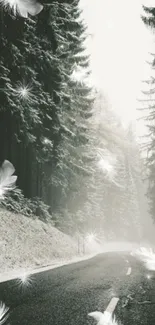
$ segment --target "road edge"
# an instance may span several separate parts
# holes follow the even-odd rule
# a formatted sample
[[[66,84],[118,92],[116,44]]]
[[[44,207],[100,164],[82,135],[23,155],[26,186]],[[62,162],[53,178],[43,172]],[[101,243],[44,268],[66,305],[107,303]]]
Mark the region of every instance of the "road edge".
[[[13,280],[18,279],[23,277],[23,275],[31,276],[31,275],[54,269],[57,268],[67,265],[73,264],[90,259],[94,257],[100,253],[94,253],[94,254],[83,256],[85,257],[74,258],[67,261],[62,261],[54,262],[54,264],[47,265],[35,268],[19,268],[21,269],[11,271],[4,274],[0,274],[0,283],[1,283]]]

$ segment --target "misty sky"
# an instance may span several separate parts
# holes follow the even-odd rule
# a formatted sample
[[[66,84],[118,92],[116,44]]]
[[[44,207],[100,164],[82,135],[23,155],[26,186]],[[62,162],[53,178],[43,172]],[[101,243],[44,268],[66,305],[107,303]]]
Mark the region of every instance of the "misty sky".
[[[142,8],[142,4],[149,6],[155,6],[155,1],[151,0],[137,0],[133,2],[129,0],[81,0],[84,7],[84,15],[89,27],[89,33],[92,35],[88,43],[88,47],[91,54],[91,64],[93,75],[93,82],[107,93],[110,100],[114,108],[121,116],[124,122],[127,123],[131,120],[136,120],[139,115],[135,108],[142,106],[136,100],[141,98],[141,90],[144,90],[144,86],[141,80],[147,80],[151,74],[150,67],[145,61],[152,61],[149,52],[155,53],[155,39],[150,30],[146,28],[139,16],[143,13]],[[145,130],[142,122],[136,125],[138,135],[141,135]]]

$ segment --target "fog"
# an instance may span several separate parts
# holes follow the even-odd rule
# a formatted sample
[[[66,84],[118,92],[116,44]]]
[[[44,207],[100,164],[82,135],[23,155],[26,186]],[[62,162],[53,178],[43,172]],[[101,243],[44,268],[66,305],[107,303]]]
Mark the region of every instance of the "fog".
[[[141,247],[145,247],[146,249],[150,249],[148,248],[153,247],[153,243],[150,242],[146,240],[147,241],[139,242],[120,241],[110,241],[100,242],[100,243],[94,240],[90,243],[87,243],[86,246],[86,251],[91,251],[95,253],[118,252],[124,252],[134,254],[136,251],[141,249]]]

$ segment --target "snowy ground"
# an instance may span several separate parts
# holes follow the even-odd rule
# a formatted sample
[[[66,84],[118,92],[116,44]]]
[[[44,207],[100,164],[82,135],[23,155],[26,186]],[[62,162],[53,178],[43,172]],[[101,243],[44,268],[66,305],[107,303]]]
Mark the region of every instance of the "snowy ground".
[[[0,258],[0,278],[2,279],[6,275],[14,274],[22,270],[31,270],[38,269],[44,266],[50,266],[50,268],[85,259],[92,257],[97,252],[99,252],[99,244],[92,247],[86,247],[86,251],[85,255],[79,256],[78,251],[78,245],[77,240],[61,232],[50,225],[48,225],[39,220],[33,220],[24,216],[19,214],[15,214],[3,209],[0,209],[0,249],[1,253]]]
[[[100,246],[95,240],[90,243],[85,244],[85,254],[78,255],[78,243],[77,238],[73,238],[61,232],[55,228],[42,222],[36,218],[35,220],[31,219],[19,214],[15,214],[3,209],[0,209],[0,249],[1,253],[0,258],[0,282],[5,280],[13,278],[22,272],[28,271],[32,274],[34,272],[38,272],[43,269],[53,268],[87,259],[99,253],[114,251],[126,251],[131,252],[138,248],[140,244],[121,241],[117,242],[108,242],[104,241]]]
[[[103,246],[99,246],[96,242],[93,242],[92,246],[93,249],[86,247],[89,252],[89,253],[86,254],[82,256],[83,255],[69,256],[67,259],[67,255],[65,258],[62,256],[56,259],[57,258],[52,259],[49,264],[42,263],[44,264],[38,266],[22,267],[22,265],[19,265],[19,267],[12,270],[4,273],[2,275],[0,272],[0,283],[3,282],[13,279],[20,278],[24,278],[25,279],[28,275],[33,274],[39,273],[45,271],[59,267],[70,264],[89,259],[100,253],[114,252],[136,252],[139,247],[138,244],[134,243],[122,242],[104,242]]]

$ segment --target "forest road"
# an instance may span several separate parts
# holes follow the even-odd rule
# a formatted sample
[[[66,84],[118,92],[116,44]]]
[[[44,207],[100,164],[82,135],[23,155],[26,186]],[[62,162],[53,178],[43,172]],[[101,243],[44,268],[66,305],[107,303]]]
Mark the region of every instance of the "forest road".
[[[13,280],[6,282],[0,283],[0,300],[4,302],[10,309],[9,316],[5,324],[16,325],[91,325],[97,324],[96,320],[87,314],[96,311],[104,312],[107,308],[114,297],[119,298],[118,302],[112,311],[119,323],[126,325],[155,325],[155,272],[148,271],[142,263],[128,253],[123,252],[115,253],[110,252],[98,255],[88,260],[64,266],[32,275],[24,284],[17,280]]]

